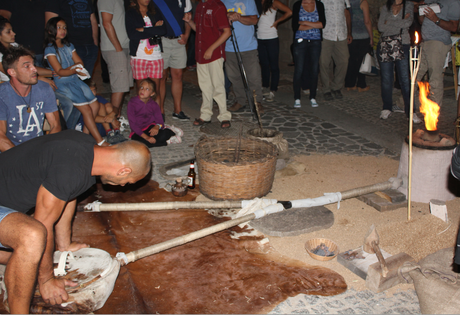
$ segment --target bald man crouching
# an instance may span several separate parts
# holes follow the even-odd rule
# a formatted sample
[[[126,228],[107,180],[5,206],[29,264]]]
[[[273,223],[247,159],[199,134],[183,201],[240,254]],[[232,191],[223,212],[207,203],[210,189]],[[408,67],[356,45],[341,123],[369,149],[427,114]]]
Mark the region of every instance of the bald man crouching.
[[[36,281],[38,281],[40,293],[45,301],[52,304],[59,304],[68,299],[68,293],[64,290],[65,285],[77,285],[70,281],[59,280],[54,277],[52,256],[55,249],[61,251],[75,251],[88,245],[71,241],[71,224],[76,206],[76,198],[96,183],[95,175],[100,177],[103,184],[122,185],[134,183],[145,177],[151,168],[150,152],[146,146],[134,140],[107,147],[99,147],[91,136],[72,130],[62,132],[30,140],[1,154],[0,161],[0,263],[7,264],[5,275],[5,282],[8,293],[8,301],[11,313],[28,313]],[[24,214],[35,207],[34,218]]]

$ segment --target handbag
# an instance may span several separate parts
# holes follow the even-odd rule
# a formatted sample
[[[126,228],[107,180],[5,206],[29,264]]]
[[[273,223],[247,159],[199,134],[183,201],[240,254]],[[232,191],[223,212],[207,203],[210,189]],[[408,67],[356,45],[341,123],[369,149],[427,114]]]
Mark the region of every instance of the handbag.
[[[399,34],[387,36],[381,36],[379,43],[379,51],[378,58],[379,62],[391,62],[401,60],[403,60],[405,56],[404,53],[402,41],[402,27]],[[405,6],[403,6],[402,19],[404,19],[405,11]]]
[[[374,76],[378,74],[377,70],[376,59],[375,61],[373,50],[371,49],[364,57],[360,67],[359,72],[366,75]]]

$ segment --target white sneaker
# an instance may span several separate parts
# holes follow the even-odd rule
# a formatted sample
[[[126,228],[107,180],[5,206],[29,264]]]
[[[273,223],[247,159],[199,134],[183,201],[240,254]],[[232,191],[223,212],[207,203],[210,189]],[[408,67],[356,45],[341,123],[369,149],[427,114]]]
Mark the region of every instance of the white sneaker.
[[[314,99],[310,99],[311,105],[314,109],[315,108],[319,106],[316,100],[313,98]]]
[[[295,100],[294,108],[301,108],[301,106],[300,99],[296,99],[298,100]]]
[[[165,124],[165,128],[167,128],[173,131],[176,135],[177,136],[182,137],[184,134],[183,130],[173,125],[169,125]]]
[[[268,102],[272,102],[274,101],[275,93],[271,91],[270,91],[268,95],[264,97],[264,100]]]
[[[385,110],[387,109],[383,110],[382,110],[380,115],[380,119],[384,119],[384,120],[388,118],[392,113],[390,110]]]
[[[168,140],[167,141],[168,144],[180,144],[182,142],[181,137],[177,136],[174,136],[172,137]]]
[[[418,124],[422,123],[422,121],[414,112],[413,117],[413,122],[414,124]]]
[[[268,96],[270,93],[270,89],[266,87],[262,87],[262,92],[263,96]]]

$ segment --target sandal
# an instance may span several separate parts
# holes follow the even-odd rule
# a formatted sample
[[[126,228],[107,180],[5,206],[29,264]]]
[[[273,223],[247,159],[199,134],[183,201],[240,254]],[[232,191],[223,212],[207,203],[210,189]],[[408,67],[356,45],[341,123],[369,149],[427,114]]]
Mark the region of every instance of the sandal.
[[[196,118],[194,122],[193,123],[194,126],[201,126],[205,124],[211,123],[211,121],[204,121],[204,120],[200,118]]]
[[[221,123],[221,128],[230,128],[231,126],[231,122],[227,120],[223,121]]]

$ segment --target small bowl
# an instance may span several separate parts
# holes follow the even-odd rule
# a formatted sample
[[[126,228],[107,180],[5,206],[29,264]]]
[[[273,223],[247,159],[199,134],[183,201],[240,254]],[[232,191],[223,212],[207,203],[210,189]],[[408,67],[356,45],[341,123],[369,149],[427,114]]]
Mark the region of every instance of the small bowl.
[[[305,248],[308,253],[313,259],[321,261],[328,261],[334,259],[339,253],[339,249],[336,243],[330,240],[322,238],[315,238],[308,240],[305,244]],[[329,251],[334,252],[334,256],[323,256],[315,254],[312,252],[322,243],[324,243],[329,249]]]

